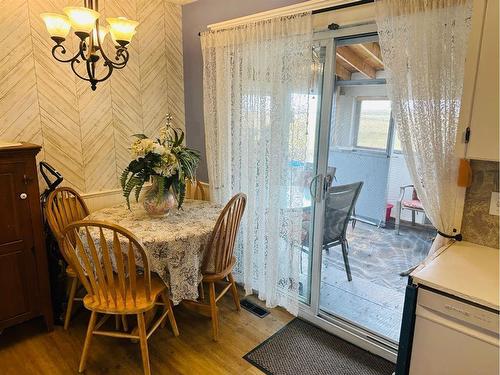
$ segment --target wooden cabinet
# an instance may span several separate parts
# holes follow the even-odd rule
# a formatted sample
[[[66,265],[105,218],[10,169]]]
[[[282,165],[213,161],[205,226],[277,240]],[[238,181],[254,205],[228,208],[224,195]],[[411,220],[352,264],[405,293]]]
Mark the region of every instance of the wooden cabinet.
[[[44,242],[36,164],[36,154],[41,150],[40,146],[29,144],[18,146],[0,148],[0,304],[0,331],[4,328],[35,317],[42,315],[48,328],[51,329],[53,324],[50,297],[47,261]]]
[[[469,159],[490,160],[499,161],[499,155],[499,12],[499,0],[475,0],[473,4],[473,11],[472,24],[466,61],[464,87],[458,144],[457,149],[457,156],[461,157],[465,156]],[[470,127],[470,141],[465,152],[464,137],[466,128]]]

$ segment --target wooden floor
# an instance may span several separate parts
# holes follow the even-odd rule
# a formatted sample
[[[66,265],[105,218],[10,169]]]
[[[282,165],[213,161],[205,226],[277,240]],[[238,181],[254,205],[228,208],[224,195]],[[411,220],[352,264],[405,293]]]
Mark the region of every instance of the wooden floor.
[[[220,334],[218,343],[212,342],[210,320],[186,310],[179,306],[174,309],[181,336],[175,338],[168,327],[159,330],[148,340],[152,374],[262,374],[241,357],[274,333],[293,318],[290,314],[280,308],[272,309],[268,316],[261,319],[243,309],[240,313],[236,312],[230,294],[220,300]],[[56,326],[53,332],[47,333],[41,320],[34,320],[15,327],[7,328],[0,336],[0,371],[1,375],[48,374],[76,374],[89,315],[83,308],[74,318],[68,331],[64,331],[61,326]],[[94,336],[85,374],[142,374],[142,368],[139,344],[135,344],[128,340]]]

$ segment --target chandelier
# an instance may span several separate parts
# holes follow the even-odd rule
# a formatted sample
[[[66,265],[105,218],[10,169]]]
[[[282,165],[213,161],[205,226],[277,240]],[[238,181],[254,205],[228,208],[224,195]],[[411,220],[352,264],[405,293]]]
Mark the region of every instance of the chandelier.
[[[130,20],[124,17],[112,18],[106,18],[109,27],[99,25],[98,0],[84,0],[84,7],[66,7],[62,10],[66,15],[54,13],[42,13],[41,16],[52,39],[56,43],[52,49],[52,55],[57,61],[69,64],[72,70],[80,79],[90,82],[91,90],[96,90],[97,83],[105,81],[112,75],[114,69],[121,69],[125,67],[129,58],[127,47],[135,33],[138,22]],[[78,52],[69,58],[63,58],[67,51],[63,44],[72,27],[79,40]],[[114,58],[109,58],[104,51],[104,43],[108,30],[116,51]]]

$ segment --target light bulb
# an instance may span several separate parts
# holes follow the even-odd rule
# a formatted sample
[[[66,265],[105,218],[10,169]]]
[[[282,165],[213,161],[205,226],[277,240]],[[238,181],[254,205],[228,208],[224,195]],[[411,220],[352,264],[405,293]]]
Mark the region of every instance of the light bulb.
[[[108,28],[107,27],[99,26],[99,33],[98,31],[99,39],[100,43],[102,44],[108,32]],[[97,40],[97,32],[95,27],[92,31],[92,33],[94,40]]]
[[[70,20],[66,16],[55,13],[43,13],[40,15],[44,22],[48,32],[53,39],[59,43],[65,40],[66,37],[69,33],[71,26]]]
[[[92,34],[93,46],[98,49],[100,43],[102,45],[106,36],[108,32],[108,28],[107,27],[99,26],[99,33],[97,34],[96,28],[93,29],[91,33]],[[85,37],[85,42],[88,46],[90,43],[90,36],[86,38]],[[97,39],[97,35],[99,35],[99,42]]]
[[[82,38],[88,36],[94,28],[96,21],[99,17],[99,13],[91,9],[84,7],[65,7],[63,10],[67,15],[75,32],[78,36]]]
[[[139,23],[135,21],[127,19],[126,17],[120,17],[116,18],[108,18],[106,19],[109,24],[109,31],[111,35],[113,40],[120,45],[124,46],[130,42],[135,33],[135,30]]]

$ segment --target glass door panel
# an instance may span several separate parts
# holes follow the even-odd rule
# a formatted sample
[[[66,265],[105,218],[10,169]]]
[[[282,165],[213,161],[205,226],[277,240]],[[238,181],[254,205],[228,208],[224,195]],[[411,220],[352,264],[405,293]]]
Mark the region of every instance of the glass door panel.
[[[311,287],[311,277],[313,238],[313,232],[315,201],[316,190],[321,176],[317,175],[317,154],[318,132],[320,125],[324,71],[326,47],[321,42],[317,42],[313,47],[312,53],[313,61],[311,66],[312,72],[312,80],[310,90],[308,94],[309,113],[308,126],[308,137],[306,154],[307,156],[304,168],[304,187],[302,207],[301,206],[303,220],[302,235],[302,242],[300,246],[300,265],[299,292],[302,302],[310,305]]]
[[[415,231],[400,235],[394,229],[395,206],[400,186],[411,183],[395,132],[387,93],[383,63],[374,26],[370,31],[353,26],[353,34],[346,29],[331,33],[332,38],[321,42],[317,61],[312,65],[316,74],[309,102],[313,109],[309,124],[311,132],[315,131],[314,142],[308,143],[307,178],[310,192],[304,191],[304,214],[309,220],[304,225],[304,237],[301,248],[301,296],[308,305],[307,315],[319,324],[326,321],[333,327],[341,327],[356,335],[361,334],[380,343],[392,353],[397,349],[406,281],[404,271],[425,257],[433,234]]]
[[[404,286],[399,282],[391,285],[389,273],[397,274],[403,270],[388,268],[388,257],[393,257],[390,251],[384,252],[384,240],[390,241],[392,236],[385,236],[382,227],[385,223],[392,129],[390,102],[387,97],[383,63],[381,59],[377,36],[368,37],[364,36],[359,38],[340,39],[335,41],[335,78],[332,117],[328,150],[326,155],[328,168],[335,170],[335,178],[325,197],[322,246],[321,251],[321,274],[319,307],[320,313],[357,326],[392,342],[398,342],[404,295]]]

